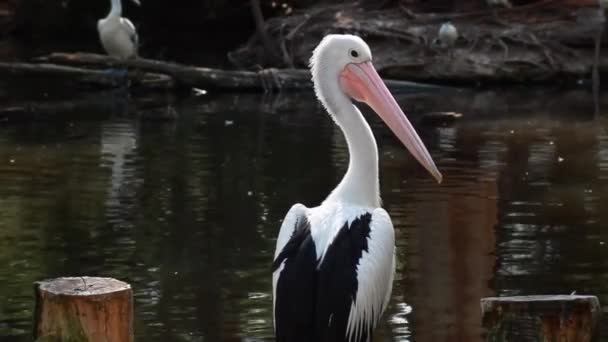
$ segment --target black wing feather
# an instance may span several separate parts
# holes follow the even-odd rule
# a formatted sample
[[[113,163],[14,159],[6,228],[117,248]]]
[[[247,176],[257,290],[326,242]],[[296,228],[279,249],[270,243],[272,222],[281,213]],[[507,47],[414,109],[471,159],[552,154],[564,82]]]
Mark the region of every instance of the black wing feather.
[[[340,230],[325,254],[322,262],[319,266],[315,245],[310,232],[310,224],[304,217],[298,220],[295,231],[289,241],[273,263],[273,272],[285,263],[277,284],[276,294],[275,315],[276,334],[277,342],[336,342],[347,341],[346,332],[351,305],[356,298],[358,284],[356,271],[363,252],[368,250],[368,241],[370,230],[371,214],[367,213],[354,220],[350,226],[346,222]],[[359,341],[366,341],[370,331],[364,331]]]
[[[300,218],[296,223],[296,228],[291,238],[273,263],[273,272],[277,270],[284,261],[284,267],[277,282],[275,310],[276,342],[310,342],[315,340],[313,336],[314,321],[314,309],[316,294],[316,250],[311,234],[309,221],[305,218]]]
[[[316,318],[316,325],[315,329],[319,335],[318,341],[328,342],[347,341],[346,333],[351,306],[355,300],[358,287],[357,274],[357,268],[363,252],[368,250],[368,239],[370,231],[371,214],[365,214],[352,222],[349,229],[347,223],[343,226],[328,249],[325,255],[319,271]],[[361,341],[367,341],[367,333],[361,336]]]

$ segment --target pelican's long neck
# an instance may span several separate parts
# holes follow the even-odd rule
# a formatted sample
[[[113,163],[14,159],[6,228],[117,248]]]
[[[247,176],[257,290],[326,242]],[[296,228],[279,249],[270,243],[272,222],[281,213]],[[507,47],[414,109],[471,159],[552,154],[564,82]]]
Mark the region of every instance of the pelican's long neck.
[[[380,206],[378,167],[378,152],[376,143],[370,127],[359,110],[353,104],[336,83],[321,84],[317,81],[315,86],[318,96],[343,132],[347,142],[349,153],[349,163],[347,171],[340,183],[328,197],[325,201],[332,201],[337,200],[363,206],[375,208]]]
[[[121,0],[111,0],[111,10],[108,16],[112,16],[119,17],[122,15],[122,7]]]

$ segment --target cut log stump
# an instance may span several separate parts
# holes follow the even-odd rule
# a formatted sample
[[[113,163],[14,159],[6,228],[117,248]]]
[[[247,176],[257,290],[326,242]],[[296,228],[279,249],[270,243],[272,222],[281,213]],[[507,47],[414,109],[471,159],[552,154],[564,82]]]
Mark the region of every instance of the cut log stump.
[[[81,342],[133,342],[133,296],[130,284],[111,278],[85,277],[60,278],[36,282],[34,286],[36,299],[36,304],[34,322],[34,340],[42,342],[60,341]]]
[[[538,296],[494,297],[481,298],[481,305],[483,324],[487,332],[486,341],[491,342],[589,342],[597,340],[601,309],[598,298],[594,296],[574,295],[542,295]]]

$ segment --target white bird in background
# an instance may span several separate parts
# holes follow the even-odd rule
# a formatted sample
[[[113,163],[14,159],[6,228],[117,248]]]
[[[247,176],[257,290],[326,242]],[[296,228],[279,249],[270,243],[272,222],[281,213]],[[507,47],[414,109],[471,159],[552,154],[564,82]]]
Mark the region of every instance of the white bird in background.
[[[458,32],[456,27],[450,22],[447,22],[442,24],[440,28],[438,33],[438,37],[441,43],[442,44],[448,47],[452,47],[455,43],[458,38]]]
[[[127,183],[129,168],[128,163],[129,156],[136,150],[137,144],[137,128],[132,122],[111,122],[102,124],[101,149],[102,159],[103,163],[111,166],[110,186],[109,193],[106,198],[107,209],[115,209],[120,200],[121,191]]]
[[[441,183],[442,177],[425,146],[374,68],[370,49],[361,38],[350,35],[327,35],[314,51],[311,60],[311,71],[316,95],[345,135],[350,155],[348,170],[339,184],[319,207],[308,208],[301,204],[292,205],[282,224],[277,241],[273,265],[273,309],[277,342],[330,342],[343,341],[356,342],[371,341],[372,334],[389,302],[395,268],[395,242],[393,226],[389,215],[380,205],[377,146],[370,127],[352,100],[365,102],[379,115],[419,162]]]
[[[98,21],[98,30],[101,42],[108,55],[123,60],[133,58],[137,56],[138,42],[138,36],[135,28],[129,19],[122,17],[122,7],[121,0],[111,0],[111,9],[108,16]],[[139,0],[132,0],[135,4],[140,5]]]

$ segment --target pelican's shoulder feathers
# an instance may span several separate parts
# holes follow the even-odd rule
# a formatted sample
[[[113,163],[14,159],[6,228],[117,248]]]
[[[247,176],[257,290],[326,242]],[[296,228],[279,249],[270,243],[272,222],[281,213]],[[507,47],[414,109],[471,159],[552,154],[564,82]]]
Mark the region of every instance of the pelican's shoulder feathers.
[[[298,227],[305,223],[306,219],[309,209],[302,204],[299,203],[292,206],[286,215],[282,222],[276,244],[276,247],[274,257],[276,259],[292,236]]]
[[[133,23],[127,18],[121,17],[120,20],[121,24],[124,25],[126,30],[131,34],[136,34],[136,29]]]
[[[127,18],[122,18],[120,19],[121,25],[122,25],[129,36],[129,37],[135,46],[136,47],[137,47],[139,43],[138,39],[138,35],[135,27],[133,23]]]
[[[315,242],[317,255],[321,262],[330,245],[336,236],[342,228],[351,226],[354,221],[367,213],[369,213],[374,209],[367,207],[346,204],[340,201],[331,201],[325,200],[321,206],[310,209],[309,215],[309,219],[311,227],[311,233]]]

